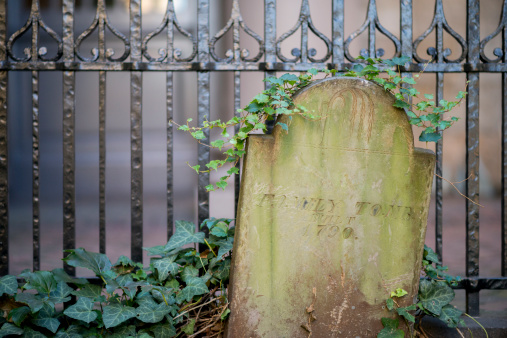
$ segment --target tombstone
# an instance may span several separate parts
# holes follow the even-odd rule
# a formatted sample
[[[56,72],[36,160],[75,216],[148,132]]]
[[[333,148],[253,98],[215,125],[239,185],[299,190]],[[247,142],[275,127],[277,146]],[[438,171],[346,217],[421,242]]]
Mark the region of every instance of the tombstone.
[[[315,82],[298,93],[294,100],[323,118],[315,121],[294,117],[291,123],[286,115],[278,120],[290,124],[288,134],[277,126],[272,135],[253,135],[249,138],[243,169],[231,278],[229,287],[231,308],[227,337],[309,337],[309,329],[314,337],[373,337],[382,329],[381,317],[396,317],[385,308],[385,301],[396,288],[406,289],[409,294],[401,299],[400,306],[409,305],[417,292],[435,159],[432,151],[414,148],[412,130],[404,111],[393,107],[394,97],[372,82],[355,78],[333,78]],[[400,328],[407,330],[404,324],[400,319]]]

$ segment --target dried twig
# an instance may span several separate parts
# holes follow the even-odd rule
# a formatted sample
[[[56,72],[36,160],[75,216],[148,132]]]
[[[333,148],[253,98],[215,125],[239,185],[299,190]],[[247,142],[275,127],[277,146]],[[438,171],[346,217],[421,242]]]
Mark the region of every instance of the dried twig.
[[[459,194],[460,195],[468,200],[474,204],[480,206],[480,207],[484,207],[484,206],[474,201],[459,191],[459,189],[454,185],[460,183],[469,179],[472,175],[471,175],[466,179],[462,181],[458,182],[452,182],[448,180],[437,174],[434,175],[442,179],[452,185],[453,187]]]

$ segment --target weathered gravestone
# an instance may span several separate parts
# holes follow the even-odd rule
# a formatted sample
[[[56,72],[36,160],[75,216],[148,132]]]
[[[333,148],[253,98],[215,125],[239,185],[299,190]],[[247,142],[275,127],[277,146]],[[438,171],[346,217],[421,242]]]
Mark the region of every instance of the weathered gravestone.
[[[323,118],[316,122],[294,117],[287,134],[277,127],[273,135],[256,135],[249,138],[243,172],[230,289],[231,313],[228,329],[228,337],[309,337],[303,325],[310,329],[313,337],[373,337],[382,329],[381,317],[394,317],[385,307],[385,301],[396,288],[403,288],[410,293],[400,301],[401,306],[410,304],[417,291],[435,157],[431,151],[414,148],[412,130],[404,111],[393,107],[394,98],[372,82],[354,78],[333,78],[316,82],[300,92],[295,100]],[[290,123],[285,115],[278,121]],[[309,320],[311,309],[316,321]]]

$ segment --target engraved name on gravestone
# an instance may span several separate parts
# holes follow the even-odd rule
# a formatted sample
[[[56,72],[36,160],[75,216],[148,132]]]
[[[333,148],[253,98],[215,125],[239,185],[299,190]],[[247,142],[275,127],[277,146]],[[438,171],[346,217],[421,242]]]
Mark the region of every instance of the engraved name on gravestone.
[[[414,148],[412,130],[404,111],[393,107],[394,98],[372,82],[354,78],[333,78],[316,82],[299,93],[294,100],[323,118],[313,122],[296,116],[291,123],[286,115],[279,118],[281,122],[290,123],[289,134],[276,127],[273,135],[256,135],[249,138],[243,170],[230,288],[231,314],[228,326],[228,337],[307,337],[308,333],[301,325],[306,325],[315,337],[374,337],[382,328],[380,317],[394,317],[385,308],[385,301],[395,288],[403,288],[409,292],[399,305],[408,305],[417,291],[435,157],[431,151]],[[312,303],[315,320],[309,322],[308,308]]]

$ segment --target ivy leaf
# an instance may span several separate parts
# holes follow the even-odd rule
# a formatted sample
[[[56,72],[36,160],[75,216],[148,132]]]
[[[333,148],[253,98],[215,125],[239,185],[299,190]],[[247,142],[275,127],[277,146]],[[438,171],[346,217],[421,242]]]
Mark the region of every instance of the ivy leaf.
[[[205,293],[209,292],[209,290],[205,283],[201,278],[197,277],[192,277],[187,280],[187,286],[180,291],[177,296],[176,299],[177,302],[180,303],[184,301],[190,302],[194,296],[201,295]]]
[[[212,142],[211,141],[211,146],[219,149],[220,150],[221,150],[225,142],[224,140],[216,140]]]
[[[186,283],[190,278],[197,277],[199,274],[199,270],[194,267],[195,266],[189,265],[183,269],[183,270],[180,276],[182,280]]]
[[[67,330],[63,330],[63,329],[57,332],[55,338],[83,338],[81,334],[79,334],[80,330],[79,326],[75,325],[72,325],[68,327]]]
[[[32,318],[32,323],[38,326],[45,328],[49,330],[53,333],[56,333],[60,324],[58,319],[54,318],[55,310],[49,305],[45,304],[41,310],[37,314],[33,320]]]
[[[269,96],[265,94],[261,93],[257,95],[253,98],[253,101],[257,101],[259,103],[267,103],[269,99]]]
[[[252,101],[244,110],[250,113],[254,113],[258,112],[262,110],[264,106],[264,104],[261,104],[261,105],[256,102]]]
[[[156,256],[158,255],[163,256],[168,253],[167,252],[165,249],[165,245],[157,245],[159,246],[149,247],[143,247],[143,250],[148,251],[148,256]]]
[[[283,85],[283,81],[280,79],[276,77],[272,76],[265,78],[263,81],[273,85],[278,85],[282,86]]]
[[[172,323],[168,322],[163,324],[158,324],[150,328],[150,331],[154,333],[155,337],[160,338],[167,338],[174,337],[176,334],[176,330],[172,324]]]
[[[413,84],[412,85],[416,84],[416,80],[415,82],[414,78],[410,77],[403,77],[402,80],[402,82],[409,84]]]
[[[233,244],[234,238],[232,237],[228,237],[225,241],[225,239],[219,241],[215,241],[212,243],[220,247],[219,248],[217,255],[219,257],[221,257],[229,252],[229,251],[233,249]]]
[[[424,259],[431,262],[438,264],[439,264],[439,258],[437,254],[429,247],[425,245],[424,246]]]
[[[191,132],[191,134],[194,138],[198,140],[205,139],[206,137],[203,131],[199,130],[198,130],[194,132]]]
[[[218,237],[227,237],[228,229],[229,229],[227,225],[223,222],[221,222],[219,223],[211,229],[210,234],[211,234]]]
[[[137,317],[139,320],[145,323],[157,323],[163,320],[165,315],[171,311],[171,308],[164,303],[161,303],[157,305],[154,305],[146,302],[142,304],[136,309]]]
[[[102,289],[99,285],[87,284],[79,288],[81,289],[77,291],[73,291],[72,294],[79,297],[84,297],[89,298],[93,300],[101,296],[102,290]]]
[[[224,311],[221,315],[221,319],[223,322],[226,318],[227,319],[228,316],[230,312],[231,312],[229,308],[227,308],[226,311]]]
[[[189,319],[191,320],[184,326],[183,326],[181,330],[188,335],[192,335],[194,333],[194,329],[196,321],[194,318],[193,319]]]
[[[23,336],[23,338],[47,338],[45,335],[38,331],[34,330],[29,327],[26,327]]]
[[[391,292],[390,297],[399,297],[397,298],[403,297],[403,296],[408,294],[409,293],[405,290],[401,288],[397,288],[396,290]]]
[[[59,303],[63,303],[68,301],[72,298],[68,297],[74,290],[74,289],[68,286],[66,282],[60,281],[57,285],[56,289],[50,293],[49,297],[49,301],[55,304]]]
[[[62,260],[71,266],[78,267],[82,267],[88,269],[92,271],[98,276],[106,276],[108,271],[111,271],[112,265],[109,259],[106,255],[98,253],[88,252],[84,248],[79,248],[74,250],[64,250],[70,254]]]
[[[441,139],[441,137],[440,133],[436,132],[428,132],[425,130],[420,134],[419,139],[419,141],[424,142],[436,142]]]
[[[36,313],[37,312],[42,308],[44,304],[42,300],[38,296],[31,293],[25,292],[21,293],[19,293],[15,296],[15,300],[18,302],[23,303],[28,305],[32,311],[32,313]]]
[[[430,281],[422,279],[419,285],[419,299],[425,309],[437,316],[441,316],[442,308],[453,300],[455,295],[454,291],[445,283],[434,281]]]
[[[16,293],[18,288],[18,285],[16,277],[11,275],[7,275],[0,278],[0,296],[4,294],[12,295]]]
[[[84,297],[80,297],[74,305],[68,307],[64,312],[65,315],[71,318],[83,321],[87,323],[94,321],[97,317],[97,313],[93,309],[94,302],[88,298]]]
[[[176,229],[174,234],[166,245],[164,250],[169,251],[173,249],[178,248],[186,244],[193,243],[204,243],[204,238],[205,234],[201,232],[196,232],[194,223],[186,221],[176,221],[175,224]]]
[[[20,326],[23,321],[31,312],[30,308],[26,306],[22,306],[22,307],[15,308],[10,311],[8,315],[8,319],[12,320],[16,325],[16,326]]]
[[[37,271],[32,273],[29,278],[27,284],[23,287],[26,289],[35,289],[41,294],[49,294],[56,289],[57,283],[52,273],[48,271]]]
[[[403,317],[407,320],[413,323],[415,323],[415,317],[407,311],[412,311],[417,309],[417,305],[413,304],[411,306],[398,308],[397,311],[398,315],[402,316]]]
[[[153,267],[157,270],[158,276],[158,280],[161,282],[165,281],[168,277],[170,272],[174,277],[177,273],[179,268],[179,266],[175,261],[178,255],[174,255],[169,257],[161,259],[152,260]]]
[[[10,323],[4,323],[1,328],[0,331],[0,337],[3,337],[11,335],[22,335],[24,332],[24,330],[20,328],[19,328],[14,325]]]
[[[397,99],[393,105],[394,107],[410,109],[410,104],[402,100]]]
[[[230,274],[231,261],[230,259],[226,259],[216,265],[219,267],[213,272],[213,276],[223,281],[227,279],[228,278]]]
[[[392,298],[388,298],[386,301],[386,305],[389,311],[390,309],[390,311],[393,310],[394,306],[394,302]]]
[[[278,125],[284,130],[288,133],[288,128],[287,124],[279,122],[277,122],[276,125]]]
[[[226,181],[225,180],[221,180],[216,183],[217,187],[223,189],[224,191],[227,186],[228,185]]]
[[[123,325],[125,326],[120,326],[115,329],[113,334],[112,337],[120,338],[133,336],[134,338],[136,335],[136,329],[135,325]]]
[[[391,59],[392,63],[396,65],[401,66],[405,65],[407,62],[411,61],[411,58],[407,56],[401,56],[399,57],[395,57]]]
[[[289,85],[293,85],[298,82],[299,79],[297,75],[286,73],[280,77],[280,81],[281,80],[285,82],[291,84]]]
[[[103,320],[106,328],[114,327],[136,316],[136,310],[132,307],[125,306],[118,304],[113,304],[108,306],[104,307],[103,312]]]
[[[52,272],[54,277],[57,282],[65,282],[69,284],[82,285],[90,283],[84,278],[75,278],[70,276],[66,273],[64,269],[60,268],[56,268],[51,271]]]
[[[448,327],[453,328],[459,327],[457,326],[463,323],[462,322],[461,316],[464,313],[453,306],[449,304],[442,307],[442,311],[440,316],[438,318],[442,321],[446,323]]]
[[[378,333],[377,338],[403,338],[404,336],[404,331],[400,329],[398,329],[399,324],[399,320],[397,319],[392,319],[383,317],[384,318],[381,318],[382,325],[383,323],[384,328]]]

